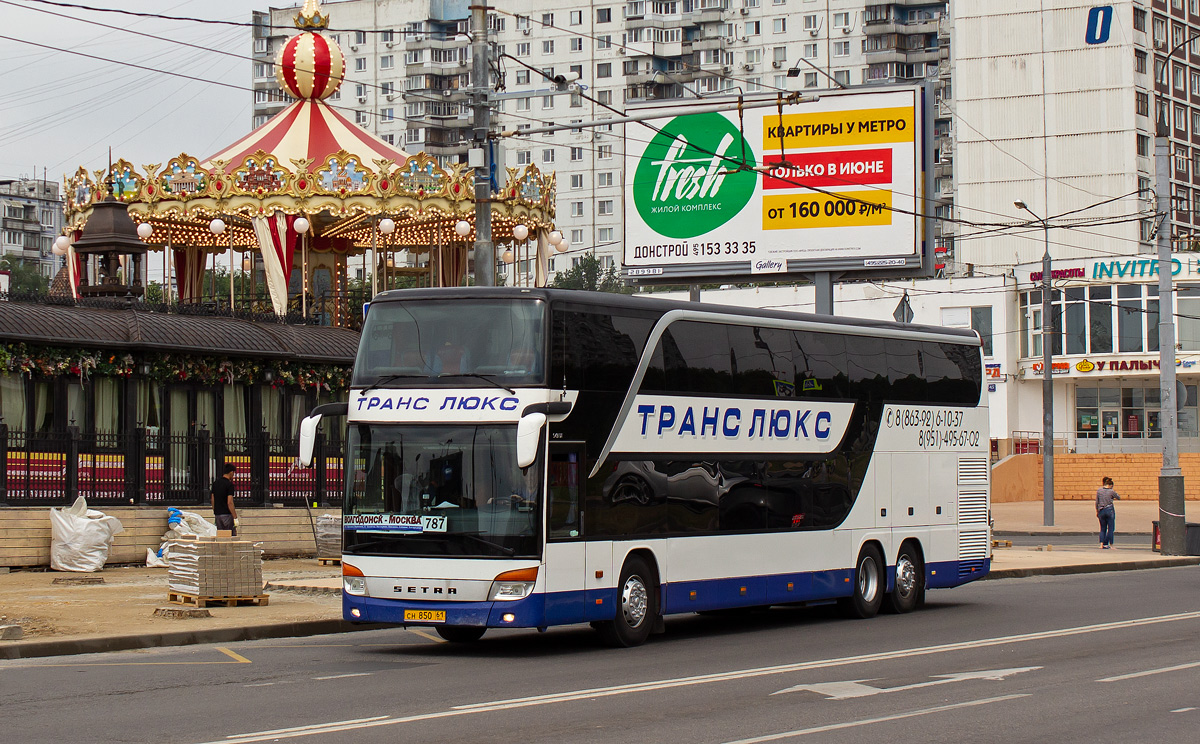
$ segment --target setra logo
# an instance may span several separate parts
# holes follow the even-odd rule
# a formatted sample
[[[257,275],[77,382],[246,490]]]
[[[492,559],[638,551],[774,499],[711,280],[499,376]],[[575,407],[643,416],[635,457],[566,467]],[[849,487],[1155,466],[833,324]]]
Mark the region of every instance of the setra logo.
[[[746,205],[753,193],[758,180],[755,155],[749,144],[731,121],[719,113],[677,116],[659,131],[644,151],[634,174],[633,197],[638,212],[649,228],[662,235],[674,238],[690,238],[710,231],[728,222]],[[747,170],[737,170],[743,163]]]

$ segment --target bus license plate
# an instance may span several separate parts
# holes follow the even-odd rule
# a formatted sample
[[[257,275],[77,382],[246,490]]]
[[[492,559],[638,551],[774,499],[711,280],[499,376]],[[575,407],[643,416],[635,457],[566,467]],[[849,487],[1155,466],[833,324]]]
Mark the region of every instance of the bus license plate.
[[[405,610],[404,615],[404,620],[408,622],[445,623],[445,611],[419,610]]]

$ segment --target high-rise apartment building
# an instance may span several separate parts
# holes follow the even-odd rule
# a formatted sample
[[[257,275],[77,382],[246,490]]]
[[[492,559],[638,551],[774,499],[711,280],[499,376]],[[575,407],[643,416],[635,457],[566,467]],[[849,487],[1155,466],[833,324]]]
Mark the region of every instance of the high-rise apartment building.
[[[622,3],[600,0],[565,0],[550,7],[527,0],[499,3],[488,19],[497,54],[493,80],[496,128],[512,130],[613,118],[638,105],[667,101],[900,82],[931,81],[937,90],[947,89],[948,32],[945,2],[866,3],[860,0],[634,0]],[[352,110],[355,122],[408,152],[425,151],[448,163],[466,160],[472,119],[465,91],[470,87],[469,3],[463,0],[347,0],[322,4],[331,17],[329,33],[340,43],[347,57],[347,80],[331,104]],[[622,252],[623,144],[627,138],[649,138],[653,132],[641,124],[602,125],[503,140],[502,156],[507,167],[536,166],[557,172],[557,223],[571,247],[553,258],[552,272],[568,268],[586,252],[594,252],[605,267],[619,264]],[[289,103],[274,81],[273,59],[279,48],[293,32],[294,6],[254,13],[254,124],[259,126]],[[939,190],[927,203],[932,211],[950,213],[949,111],[943,106],[934,130],[939,133]],[[567,91],[550,80],[559,75],[578,79]],[[939,249],[947,255],[952,237],[939,235]]]
[[[53,267],[51,252],[53,242],[60,233],[63,221],[63,203],[60,196],[59,185],[55,182],[33,178],[0,179],[0,208],[2,212],[2,239],[0,243],[0,255],[24,260],[37,267],[44,274],[49,276]]]

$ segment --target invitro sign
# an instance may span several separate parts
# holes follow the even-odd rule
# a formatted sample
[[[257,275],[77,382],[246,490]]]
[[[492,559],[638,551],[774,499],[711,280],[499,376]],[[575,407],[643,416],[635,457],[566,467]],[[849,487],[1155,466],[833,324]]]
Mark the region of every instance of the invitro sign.
[[[646,121],[653,136],[626,140],[626,227],[624,263],[633,274],[665,281],[704,276],[775,273],[788,274],[830,270],[888,273],[919,270],[929,247],[919,207],[926,184],[926,90],[920,86],[856,92],[829,91],[816,100],[732,111],[689,114],[687,105],[658,106],[664,116]]]

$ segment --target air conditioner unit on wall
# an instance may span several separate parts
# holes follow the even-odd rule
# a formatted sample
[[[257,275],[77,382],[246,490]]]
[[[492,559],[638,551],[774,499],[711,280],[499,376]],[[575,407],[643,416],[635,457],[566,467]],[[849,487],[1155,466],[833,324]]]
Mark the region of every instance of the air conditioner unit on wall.
[[[744,16],[749,14],[751,9],[744,7],[740,9],[740,14]]]
[[[367,99],[368,98],[364,95],[362,96],[358,96],[357,99],[359,103],[366,103]]]
[[[777,60],[776,60],[772,62],[772,67],[775,69],[780,69],[783,65],[783,61]]]
[[[813,28],[808,30],[810,36],[815,37],[819,34],[820,29],[818,28]]]

